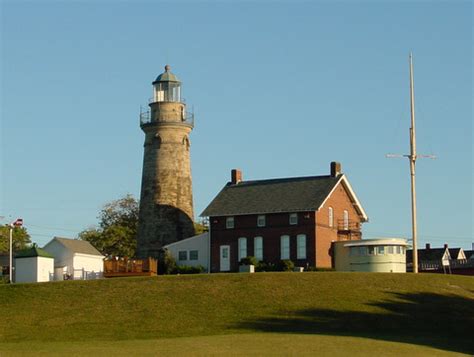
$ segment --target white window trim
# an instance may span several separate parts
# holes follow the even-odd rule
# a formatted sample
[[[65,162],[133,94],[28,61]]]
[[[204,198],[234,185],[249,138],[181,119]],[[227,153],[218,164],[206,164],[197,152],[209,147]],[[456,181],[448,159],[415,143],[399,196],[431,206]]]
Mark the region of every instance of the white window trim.
[[[281,260],[286,260],[290,259],[290,239],[289,235],[282,235],[280,238],[280,256]]]
[[[298,214],[296,213],[290,213],[289,216],[289,224],[292,225],[297,225],[298,223]],[[295,221],[292,222],[292,218],[295,218]]]
[[[306,259],[307,255],[306,249],[307,243],[307,238],[305,234],[300,234],[298,235],[297,236],[297,259]]]
[[[235,219],[232,215],[231,217],[226,217],[226,229],[234,229],[235,225]]]
[[[254,238],[254,257],[259,261],[263,260],[263,237],[259,236],[255,237]],[[258,254],[257,246],[257,242],[259,242],[260,246],[259,248],[260,254]]]
[[[247,238],[243,237],[240,237],[238,240],[238,262],[240,262],[242,258],[244,258],[248,256],[247,251]]]
[[[343,228],[344,230],[348,230],[349,228],[349,214],[348,210],[344,210],[343,213]]]
[[[329,207],[328,210],[328,218],[329,222],[328,223],[330,228],[331,226],[331,229],[334,225],[334,211],[332,207]]]

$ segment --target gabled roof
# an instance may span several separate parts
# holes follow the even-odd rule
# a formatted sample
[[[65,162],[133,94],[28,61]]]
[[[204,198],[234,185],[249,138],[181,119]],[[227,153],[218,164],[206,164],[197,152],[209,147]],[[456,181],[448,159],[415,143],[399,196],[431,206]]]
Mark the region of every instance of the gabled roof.
[[[433,261],[440,262],[445,254],[447,251],[448,257],[450,257],[448,248],[431,248],[429,249],[418,249],[418,261],[420,262]],[[406,255],[406,259],[407,263],[412,263],[413,259],[413,253],[412,255],[413,250],[407,250]]]
[[[448,248],[450,255],[452,259],[464,259],[464,253],[462,248]]]
[[[236,184],[228,183],[201,214],[201,216],[225,216],[289,212],[316,211],[321,207],[339,183],[342,182],[355,206],[364,221],[368,221],[367,217],[344,174],[340,174],[335,177],[329,175],[319,176],[272,179],[264,180],[242,181]]]
[[[64,238],[58,237],[54,237],[45,247],[50,244],[54,241],[56,241],[65,247],[65,248],[74,253],[93,255],[103,256],[99,251],[88,242],[83,240]]]
[[[464,253],[466,257],[466,259],[474,259],[474,250],[464,250]]]
[[[34,246],[33,247],[18,251],[15,255],[15,259],[22,258],[39,257],[54,258],[54,256],[42,249],[38,247]]]

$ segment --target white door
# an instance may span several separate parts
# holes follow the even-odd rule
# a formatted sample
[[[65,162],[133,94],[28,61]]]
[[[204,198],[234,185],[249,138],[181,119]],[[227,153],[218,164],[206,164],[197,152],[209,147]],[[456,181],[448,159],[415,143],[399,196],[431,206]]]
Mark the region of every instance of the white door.
[[[223,245],[221,246],[220,247],[220,271],[229,271],[230,269],[230,246],[228,245]]]

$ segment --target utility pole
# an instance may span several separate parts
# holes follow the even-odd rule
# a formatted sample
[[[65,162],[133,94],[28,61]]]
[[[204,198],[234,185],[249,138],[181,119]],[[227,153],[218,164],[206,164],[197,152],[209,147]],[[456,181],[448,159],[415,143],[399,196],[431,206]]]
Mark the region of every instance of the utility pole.
[[[417,219],[416,196],[415,166],[417,158],[422,157],[435,159],[436,157],[432,155],[417,155],[416,148],[415,116],[414,89],[413,62],[413,57],[411,52],[409,57],[410,77],[410,99],[411,121],[411,126],[409,130],[410,134],[410,154],[408,155],[387,154],[386,157],[392,158],[395,157],[408,157],[410,165],[411,189],[411,202],[412,224],[412,235],[413,257],[412,259],[413,263],[413,273],[418,273],[418,262],[417,239]]]

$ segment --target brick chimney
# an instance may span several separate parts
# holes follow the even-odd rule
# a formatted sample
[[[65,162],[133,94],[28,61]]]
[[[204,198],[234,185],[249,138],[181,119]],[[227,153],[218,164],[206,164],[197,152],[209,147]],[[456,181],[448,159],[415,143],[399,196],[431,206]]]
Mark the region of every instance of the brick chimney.
[[[242,174],[241,170],[237,169],[232,169],[231,174],[231,183],[233,184],[237,184],[241,182],[242,180]]]
[[[448,248],[448,244],[446,242],[444,245],[445,250],[446,249]]]
[[[427,251],[428,250],[431,249],[430,243],[426,243],[425,247]]]
[[[338,162],[331,162],[330,167],[330,171],[331,177],[336,177],[342,173],[341,171],[342,169],[341,164]]]

